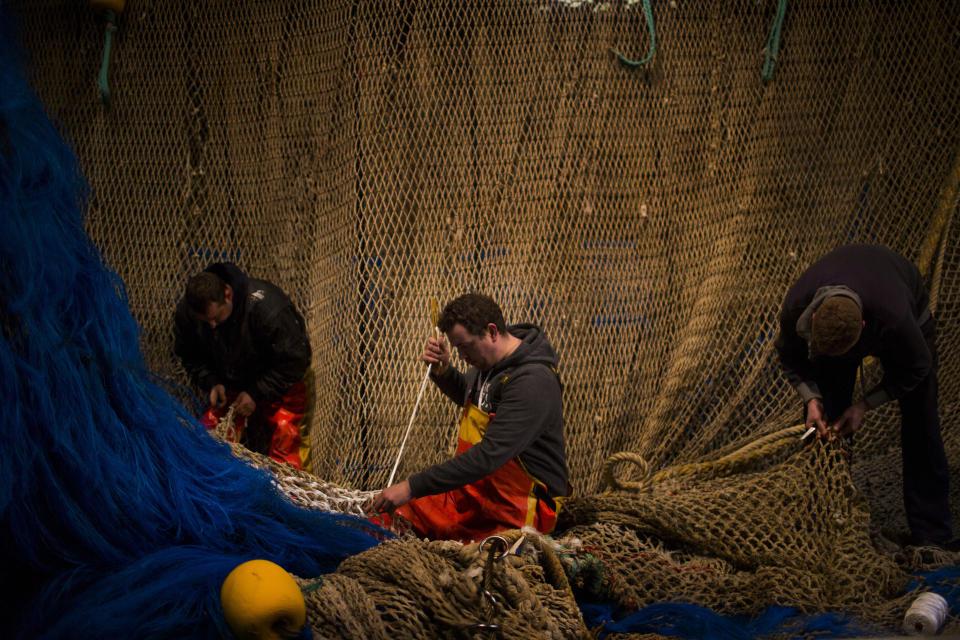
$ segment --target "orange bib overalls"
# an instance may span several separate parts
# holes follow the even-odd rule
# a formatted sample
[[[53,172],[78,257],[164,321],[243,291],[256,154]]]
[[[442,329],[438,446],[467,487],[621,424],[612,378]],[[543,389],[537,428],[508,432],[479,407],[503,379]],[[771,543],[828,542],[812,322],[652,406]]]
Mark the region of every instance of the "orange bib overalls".
[[[555,525],[562,498],[548,496],[545,484],[529,474],[518,459],[514,458],[489,475],[475,482],[444,493],[416,498],[394,512],[408,521],[418,533],[432,539],[451,539],[466,542],[480,540],[497,532],[529,526],[543,533],[550,533]],[[493,415],[483,412],[469,400],[462,413],[459,425],[458,456],[481,441]]]

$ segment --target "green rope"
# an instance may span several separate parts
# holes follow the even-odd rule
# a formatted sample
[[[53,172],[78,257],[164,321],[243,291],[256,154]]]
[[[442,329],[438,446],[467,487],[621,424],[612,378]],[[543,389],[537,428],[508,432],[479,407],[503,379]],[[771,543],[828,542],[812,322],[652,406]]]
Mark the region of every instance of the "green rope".
[[[614,48],[613,51],[621,62],[630,66],[641,66],[646,64],[652,60],[655,52],[655,32],[651,4],[651,0],[642,0],[643,9],[647,24],[650,43],[648,55],[643,60],[637,61],[630,60],[621,54]]]
[[[585,551],[581,556],[568,557],[565,569],[569,583],[578,585],[576,587],[588,596],[602,600],[607,599],[611,596],[610,584],[613,579],[611,571],[599,557],[593,555]]]
[[[301,594],[307,594],[317,590],[323,585],[324,581],[323,577],[319,577],[313,581],[301,587]]]
[[[117,31],[116,22],[116,16],[113,9],[106,9],[104,14],[107,24],[106,23],[105,43],[102,64],[98,80],[98,84],[102,102],[109,107],[110,104],[110,92],[108,84],[108,71],[113,32]]]
[[[783,22],[786,11],[786,6],[787,0],[778,0],[778,5],[776,14],[772,28],[767,40],[766,49],[765,60],[762,77],[766,81],[772,77],[778,53]]]

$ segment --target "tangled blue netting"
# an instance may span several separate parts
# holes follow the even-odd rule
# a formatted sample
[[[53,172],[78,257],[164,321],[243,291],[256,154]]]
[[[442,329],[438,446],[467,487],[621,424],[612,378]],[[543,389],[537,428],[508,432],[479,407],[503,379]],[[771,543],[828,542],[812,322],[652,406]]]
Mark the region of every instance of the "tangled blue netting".
[[[684,603],[657,603],[636,611],[622,612],[614,602],[594,603],[582,601],[579,605],[587,627],[593,629],[601,628],[597,637],[602,639],[612,633],[650,633],[693,640],[750,640],[767,636],[807,638],[830,638],[887,635],[892,631],[863,623],[846,614],[838,613],[805,614],[794,608],[781,606],[772,606],[758,616],[723,616],[705,607]],[[960,567],[948,567],[935,571],[916,575],[904,592],[931,591],[943,596],[949,605],[949,616],[960,614]]]
[[[385,533],[359,519],[302,510],[283,499],[266,474],[232,457],[227,446],[217,442],[167,393],[151,381],[138,346],[138,326],[128,310],[122,281],[105,264],[82,227],[87,189],[73,154],[23,77],[23,54],[17,43],[10,8],[0,2],[0,261],[0,369],[2,446],[0,468],[0,577],[5,594],[0,600],[0,627],[3,637],[42,638],[205,638],[230,637],[218,601],[220,583],[234,566],[252,558],[266,558],[303,577],[331,572],[343,558],[375,545]]]
[[[761,615],[751,618],[744,616],[723,616],[705,607],[684,603],[658,603],[626,615],[617,614],[615,605],[607,604],[580,604],[585,622],[589,628],[603,627],[598,636],[601,640],[611,633],[653,633],[692,640],[750,640],[770,635],[797,637],[838,638],[883,633],[883,629],[862,624],[844,614],[803,614],[794,608],[779,606],[770,607]]]

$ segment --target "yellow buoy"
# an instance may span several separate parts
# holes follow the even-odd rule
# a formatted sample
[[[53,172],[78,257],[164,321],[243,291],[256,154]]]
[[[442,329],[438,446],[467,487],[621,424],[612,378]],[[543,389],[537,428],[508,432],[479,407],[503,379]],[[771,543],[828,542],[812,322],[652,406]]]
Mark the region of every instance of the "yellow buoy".
[[[297,634],[302,630],[306,620],[306,607],[300,588],[290,574],[277,564],[263,559],[258,559],[242,563],[233,569],[223,582],[220,597],[225,618],[232,632],[239,640],[277,640]]]

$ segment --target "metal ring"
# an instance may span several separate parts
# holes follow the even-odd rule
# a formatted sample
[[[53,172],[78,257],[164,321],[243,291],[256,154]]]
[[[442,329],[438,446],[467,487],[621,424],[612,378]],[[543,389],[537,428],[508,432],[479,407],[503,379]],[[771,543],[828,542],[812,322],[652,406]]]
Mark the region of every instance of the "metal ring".
[[[488,589],[484,589],[482,593],[485,598],[489,601],[492,606],[496,609],[500,606],[496,598]]]
[[[498,541],[503,546],[503,552],[494,559],[499,560],[508,555],[509,545],[504,537],[496,535],[489,536],[480,542],[478,549],[479,553],[483,553],[484,547],[488,541]]]

